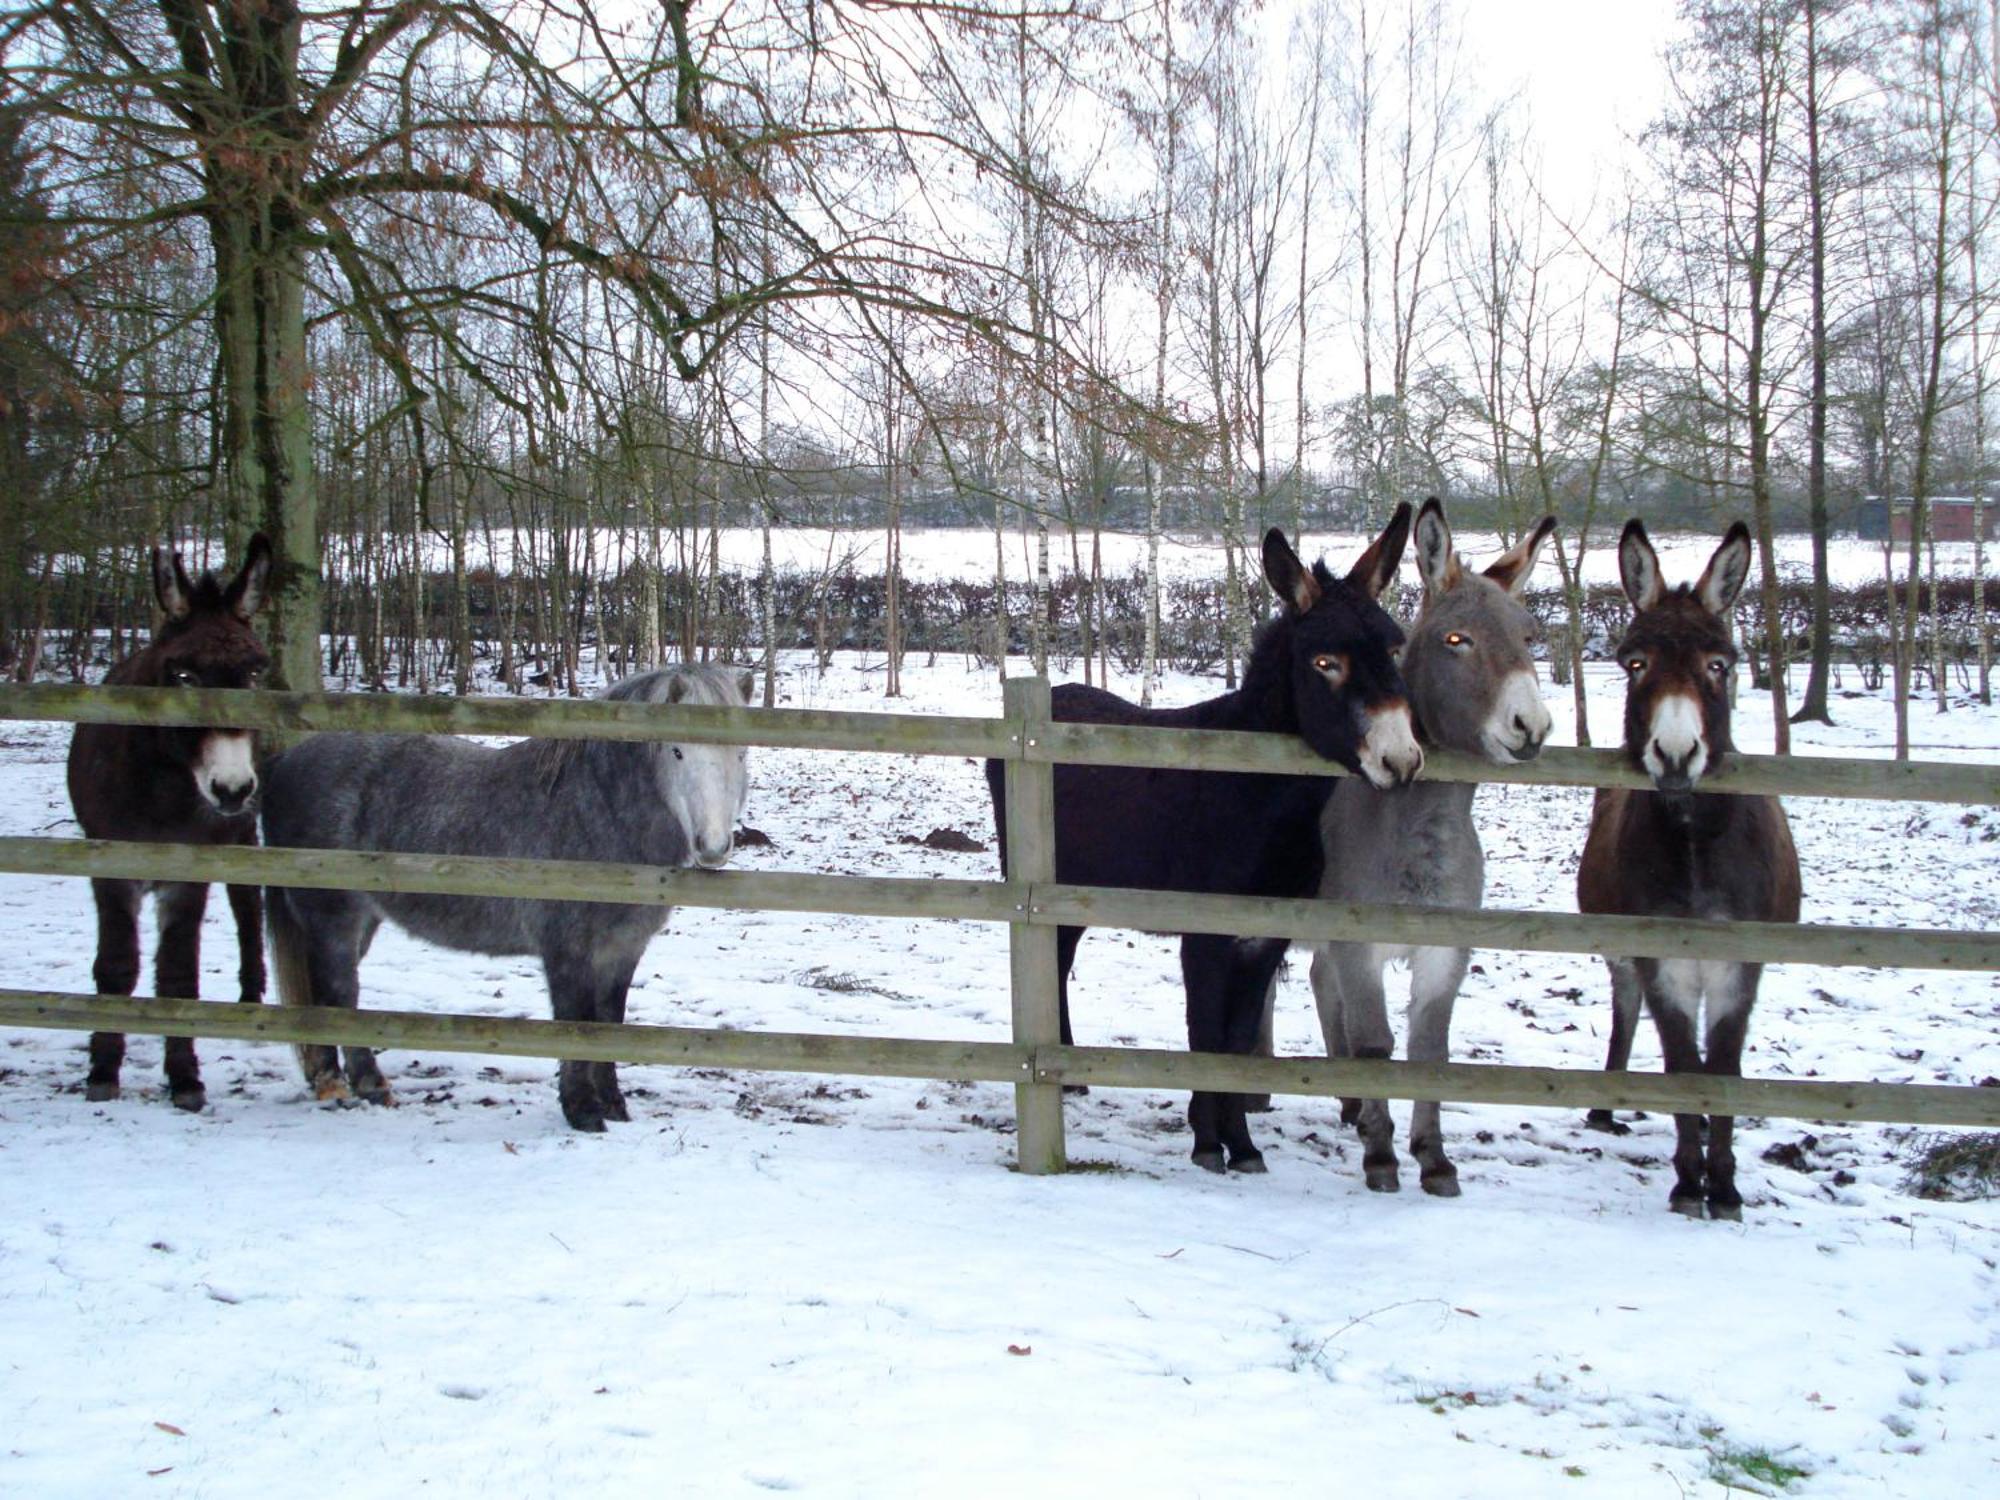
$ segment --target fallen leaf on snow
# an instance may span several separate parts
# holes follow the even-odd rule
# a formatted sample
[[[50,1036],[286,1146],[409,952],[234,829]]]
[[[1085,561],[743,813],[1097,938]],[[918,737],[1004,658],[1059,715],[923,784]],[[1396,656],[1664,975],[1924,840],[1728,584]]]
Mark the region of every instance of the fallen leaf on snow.
[[[1028,1356],[1032,1354],[1032,1346],[1009,1344],[1006,1351],[1013,1356]]]

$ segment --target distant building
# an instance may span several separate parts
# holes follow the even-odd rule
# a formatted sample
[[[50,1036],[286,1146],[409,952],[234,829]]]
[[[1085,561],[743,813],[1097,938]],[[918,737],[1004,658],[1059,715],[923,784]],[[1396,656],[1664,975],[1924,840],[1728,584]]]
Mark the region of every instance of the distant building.
[[[1861,501],[1856,511],[1856,533],[1861,540],[1889,540],[1908,543],[1912,524],[1913,502],[1909,497],[1868,496]],[[1974,539],[1975,499],[1967,496],[1932,496],[1927,502],[1931,517],[1931,534],[1937,542],[1968,542]],[[1994,512],[2000,509],[2000,499],[1989,495],[1984,501],[1981,517],[1985,541],[2000,535]]]

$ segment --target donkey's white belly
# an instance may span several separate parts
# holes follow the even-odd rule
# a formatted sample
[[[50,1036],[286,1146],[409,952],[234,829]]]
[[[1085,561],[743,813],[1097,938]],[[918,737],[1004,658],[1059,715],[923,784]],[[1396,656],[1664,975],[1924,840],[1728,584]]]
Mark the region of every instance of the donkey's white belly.
[[[1743,1002],[1743,992],[1739,962],[1719,960],[1666,959],[1659,963],[1658,995],[1662,1003],[1687,1017],[1691,1023],[1699,1023],[1704,996],[1708,1003],[1711,1025],[1717,1017],[1734,1012]]]

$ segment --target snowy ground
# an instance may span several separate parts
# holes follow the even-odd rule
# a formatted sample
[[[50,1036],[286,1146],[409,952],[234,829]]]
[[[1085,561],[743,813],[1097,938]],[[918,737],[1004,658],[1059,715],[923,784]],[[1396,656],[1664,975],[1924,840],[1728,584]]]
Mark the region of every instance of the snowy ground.
[[[157,1039],[135,1037],[122,1101],[85,1104],[81,1035],[12,1031],[0,1049],[0,1495],[254,1496],[320,1483],[443,1493],[1290,1495],[1707,1495],[1800,1471],[1798,1494],[1942,1496],[2000,1491],[2000,1204],[1932,1204],[1901,1191],[1909,1131],[1776,1120],[1742,1125],[1743,1224],[1689,1222],[1667,1212],[1671,1120],[1646,1118],[1619,1141],[1583,1132],[1577,1113],[1463,1106],[1444,1116],[1465,1197],[1371,1196],[1333,1101],[1288,1099],[1252,1125],[1272,1160],[1268,1178],[1213,1178],[1188,1164],[1181,1095],[1101,1089],[1066,1103],[1073,1174],[1033,1180],[1011,1172],[1011,1091],[995,1085],[626,1068],[635,1122],[589,1138],[563,1128],[548,1062],[389,1054],[396,1110],[313,1105],[286,1048],[204,1043],[211,1107],[190,1117],[165,1104]],[[632,997],[636,1021],[998,1040],[1008,1017],[1004,930],[987,924],[687,911],[653,944]],[[996,859],[910,844],[940,825],[989,838],[984,782],[968,760],[754,751],[749,868],[985,878]],[[1769,971],[1746,1065],[1752,1074],[1975,1083],[2000,1075],[1996,977],[1788,967]],[[1794,801],[1811,921],[1988,928],[2000,897],[1999,810]],[[1601,1064],[1607,1005],[1601,967],[1581,958],[1484,952],[1459,1003],[1457,1056],[1588,1068]],[[1588,794],[1490,786],[1481,795],[1492,904],[1570,909]],[[1100,931],[1081,949],[1074,1007],[1081,1041],[1178,1046],[1182,1007],[1170,941]],[[362,972],[369,1004],[511,1015],[547,1013],[532,963],[451,955],[385,932]],[[88,991],[93,925],[81,883],[0,875],[0,986]],[[0,832],[68,836],[63,726],[0,723]],[[910,712],[997,713],[997,686],[954,658],[910,664]],[[877,664],[851,658],[786,680],[793,706],[883,708]],[[2000,756],[2000,718],[1965,705],[1916,726],[1927,758]],[[1841,695],[1836,731],[1804,730],[1803,749],[1856,754],[1888,740],[1884,702]],[[1316,1049],[1302,961],[1281,991],[1280,1049]],[[227,916],[219,899],[207,933],[207,994],[233,994]],[[1739,741],[1769,749],[1765,700],[1744,692]],[[1592,723],[1602,743],[1618,718],[1609,679],[1593,679]],[[1647,1027],[1634,1066],[1659,1065]],[[1568,743],[1567,690],[1550,694]],[[1217,690],[1181,680],[1173,702]]]

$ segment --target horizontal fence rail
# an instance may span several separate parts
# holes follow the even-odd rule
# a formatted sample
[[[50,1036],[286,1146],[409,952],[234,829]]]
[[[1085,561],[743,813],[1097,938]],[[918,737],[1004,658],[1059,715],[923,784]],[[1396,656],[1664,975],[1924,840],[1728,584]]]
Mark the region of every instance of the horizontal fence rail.
[[[546,699],[418,697],[392,694],[315,694],[38,684],[0,686],[0,719],[225,726],[295,733],[322,731],[408,732],[725,743],[764,747],[983,757],[1019,757],[1030,761],[1336,776],[1347,774],[1292,736],[1212,730],[1159,730],[1135,726],[1064,723],[1038,724],[1024,745],[1020,720],[1000,718]],[[2000,805],[2000,764],[1732,754],[1723,768],[1704,778],[1704,788],[1719,792]],[[1432,780],[1644,789],[1652,784],[1615,750],[1550,746],[1533,761],[1504,766],[1462,753],[1428,751],[1423,776]]]
[[[1638,957],[1693,958],[1971,971],[2000,970],[2000,933],[1973,930],[1867,927],[1585,915],[1534,910],[1341,903],[1323,900],[1222,896],[1059,884],[662,868],[648,865],[233,846],[178,846],[131,842],[0,837],[0,871],[161,881],[195,879],[242,884],[432,894],[559,899],[622,904],[1015,922],[1044,927],[1072,925],[1289,938],[1303,941],[1358,940]]]
[[[1789,1116],[1828,1121],[1889,1121],[1939,1126],[2000,1126],[2000,1088],[1638,1073],[1485,1064],[1417,1063],[1375,1059],[1265,1058],[1179,1051],[727,1030],[360,1009],[289,1008],[211,1001],[0,990],[0,1024],[66,1030],[119,1029],[268,1042],[387,1046],[408,1050],[889,1077],[1215,1090],[1345,1097],[1386,1097],[1490,1104]]]
[[[769,1033],[43,993],[0,989],[0,1024],[83,1030],[117,1030],[598,1060],[996,1081],[1016,1084],[1020,1163],[1029,1172],[1062,1167],[1062,1083],[1771,1115],[2000,1127],[2000,1089],[1360,1060],[1327,1060],[1063,1046],[1056,1043],[1053,929],[1063,924],[1598,954],[2000,971],[2000,933],[1587,916],[1564,912],[1361,905],[1062,885],[1054,880],[1048,795],[1055,763],[1127,765],[1323,776],[1343,774],[1291,736],[1050,723],[1046,682],[1010,680],[1002,718],[538,700],[0,685],[0,719],[233,726],[286,732],[375,731],[651,740],[1004,759],[1009,767],[1012,880],[937,880],[751,871],[716,872],[559,861],[0,837],[0,870],[40,874],[496,896],[664,905],[1006,922],[1011,928],[1014,1041],[994,1043]],[[1703,785],[1719,791],[2000,805],[2000,765],[1738,755]],[[1649,786],[1614,750],[1550,749],[1533,762],[1508,766],[1440,752],[1426,758],[1428,779],[1572,786]]]

